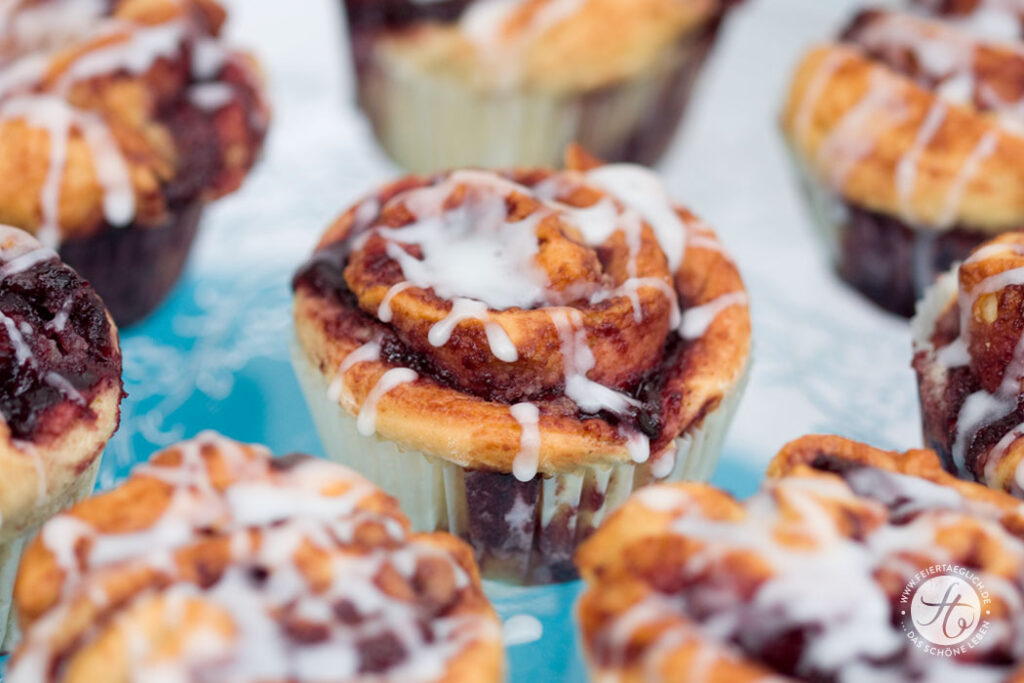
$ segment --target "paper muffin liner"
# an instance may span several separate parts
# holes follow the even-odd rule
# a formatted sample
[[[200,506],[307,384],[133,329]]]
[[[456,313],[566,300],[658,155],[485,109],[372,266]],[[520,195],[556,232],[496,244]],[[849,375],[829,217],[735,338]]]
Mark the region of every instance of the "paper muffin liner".
[[[585,466],[574,472],[520,482],[510,473],[475,471],[419,451],[405,449],[375,435],[367,437],[357,431],[356,418],[328,397],[328,381],[293,339],[292,354],[294,367],[328,458],[362,473],[396,498],[417,531],[449,531],[473,546],[484,577],[518,583],[545,583],[570,580],[577,577],[573,558],[577,546],[636,489],[656,480],[651,463]],[[708,480],[714,472],[725,436],[740,401],[749,375],[749,363],[725,393],[717,408],[705,415],[701,423],[676,440],[677,454],[673,469],[659,480]]]
[[[566,145],[577,142],[590,152],[607,161],[628,161],[650,165],[656,162],[670,142],[684,114],[694,83],[715,40],[719,19],[669,48],[659,61],[644,73],[602,88],[575,93],[531,91],[511,89],[486,91],[454,78],[427,72],[376,54],[358,61],[366,65],[357,72],[359,99],[384,150],[401,165],[415,172],[430,172],[445,168],[471,166],[500,167],[527,165],[556,166]]]
[[[0,655],[10,652],[16,646],[20,636],[12,598],[15,581],[23,550],[35,537],[39,529],[47,519],[38,519],[34,525],[19,535],[12,538],[0,541]],[[54,498],[48,505],[55,513],[89,496],[94,489],[102,457],[97,457],[89,467],[81,473],[72,485],[58,497]]]
[[[201,199],[176,207],[166,223],[158,226],[141,226],[134,224],[123,227],[107,227],[95,235],[64,241],[59,250],[61,258],[91,284],[104,301],[118,325],[122,327],[137,322],[153,311],[164,299],[180,278],[196,235],[204,203]]]
[[[812,224],[827,249],[832,262],[841,278],[884,309],[908,317],[913,315],[916,303],[941,275],[955,262],[967,257],[971,250],[992,236],[958,226],[947,230],[912,225],[899,216],[890,216],[852,209],[843,198],[811,174],[800,161],[794,160],[812,215]]]

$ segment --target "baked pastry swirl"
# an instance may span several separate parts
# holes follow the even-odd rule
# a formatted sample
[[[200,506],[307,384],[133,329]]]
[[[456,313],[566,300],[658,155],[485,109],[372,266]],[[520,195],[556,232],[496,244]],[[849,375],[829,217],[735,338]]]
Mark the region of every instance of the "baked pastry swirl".
[[[557,164],[560,150],[574,141],[607,160],[654,163],[668,145],[687,106],[694,83],[714,43],[723,18],[739,0],[483,0],[344,0],[361,106],[368,115],[381,144],[396,161],[416,173],[475,164],[490,167]]]
[[[569,156],[569,170],[523,169],[499,172],[463,170],[395,181],[348,210],[326,233],[312,258],[295,277],[296,369],[330,456],[365,472],[398,498],[421,528],[446,528],[469,539],[480,554],[484,572],[548,580],[571,576],[573,547],[634,487],[653,478],[708,477],[745,376],[751,338],[747,299],[739,274],[708,227],[686,210],[673,205],[656,176],[637,166],[598,166],[576,149]]]
[[[154,308],[178,279],[204,204],[237,188],[259,153],[269,117],[259,73],[249,56],[227,49],[219,37],[226,12],[212,0],[119,0],[91,3],[72,0],[12,0],[0,15],[0,173],[6,180],[0,187],[0,220],[28,230],[60,254],[98,289],[120,324],[136,321]]]
[[[55,252],[40,245],[32,236],[14,228],[0,225],[0,474],[0,652],[6,651],[16,639],[16,631],[9,622],[12,586],[22,547],[45,519],[92,491],[102,450],[117,426],[122,393],[121,358],[116,329],[99,297],[81,277],[60,261]]]
[[[837,437],[805,437],[786,446],[773,460],[761,490],[743,503],[710,486],[691,483],[656,485],[640,490],[581,547],[578,559],[587,587],[578,606],[582,637],[594,681],[701,681],[716,683],[769,680],[836,681],[1024,681],[1019,605],[1024,589],[1024,515],[1019,500],[947,474],[932,451],[887,452]],[[931,577],[962,576],[980,597],[976,614],[960,611],[953,618],[974,638],[948,647],[930,645],[929,612],[915,613],[913,607]]]
[[[1024,224],[1024,116],[1024,44],[978,37],[962,22],[945,22],[909,14],[867,10],[856,17],[838,42],[812,48],[798,67],[783,111],[782,124],[841,276],[877,303],[902,315],[911,315],[916,300],[935,277],[985,239]]]
[[[977,248],[962,264],[939,279],[921,302],[913,325],[914,355],[926,442],[940,454],[949,470],[1024,497],[1024,442],[1020,441],[1024,419],[1021,383],[1024,372],[1024,311],[1021,307],[1024,279],[1019,273],[1024,266],[1024,234],[1015,231],[1001,236]]]
[[[208,433],[157,454],[118,488],[81,503],[49,522],[26,552],[16,587],[17,605],[26,634],[7,671],[11,683],[144,680],[209,681],[500,681],[504,667],[499,623],[482,590],[469,547],[447,534],[413,534],[394,500],[353,472],[301,454],[271,459],[262,447],[245,446]]]

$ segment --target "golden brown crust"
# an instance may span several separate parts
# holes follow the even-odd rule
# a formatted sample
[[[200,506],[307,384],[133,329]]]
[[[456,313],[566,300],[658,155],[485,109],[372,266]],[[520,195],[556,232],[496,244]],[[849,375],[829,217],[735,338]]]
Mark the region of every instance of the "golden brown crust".
[[[0,171],[9,181],[0,186],[0,221],[39,233],[53,246],[55,229],[61,238],[88,236],[112,223],[162,226],[181,201],[215,198],[236,189],[260,150],[268,116],[258,65],[247,55],[226,50],[216,42],[225,11],[210,0],[120,0],[99,15],[81,19],[69,36],[61,36],[60,22],[49,15],[62,11],[63,0],[46,3],[16,3],[0,34],[0,53],[4,56],[0,89]],[[134,197],[134,211],[110,210],[113,181],[102,174],[121,168],[127,174],[125,189]],[[20,29],[23,20],[27,25],[53,25],[53,36]],[[196,55],[202,51],[219,55],[202,64]],[[56,187],[49,188],[54,167],[59,164]],[[195,131],[197,117],[202,117],[202,134]]]
[[[406,225],[412,220],[405,206],[410,191],[451,181],[446,175],[429,181],[413,178],[400,180],[345,213],[325,234],[310,267],[320,259],[345,258],[344,282],[332,265],[331,287],[315,283],[307,270],[296,279],[295,322],[300,349],[330,384],[351,353],[384,335],[381,354],[347,365],[340,387],[340,405],[357,416],[385,372],[409,363],[401,353],[388,354],[396,335],[420,376],[385,393],[376,404],[376,432],[384,439],[464,466],[508,472],[521,448],[522,426],[510,412],[510,403],[531,402],[540,407],[541,450],[538,471],[547,474],[571,472],[585,465],[629,462],[628,435],[612,421],[583,414],[563,393],[566,380],[565,329],[557,321],[578,318],[572,329],[582,331],[595,360],[587,379],[621,391],[645,377],[658,391],[654,413],[660,416],[659,433],[651,438],[652,456],[664,451],[678,435],[698,426],[740,379],[748,361],[750,326],[742,280],[709,228],[683,208],[670,209],[688,229],[685,257],[673,278],[651,226],[644,223],[632,253],[621,230],[613,233],[597,248],[586,243],[567,214],[549,213],[535,228],[542,243],[535,261],[545,273],[556,301],[537,302],[534,307],[487,311],[488,320],[498,321],[519,353],[514,363],[497,359],[478,319],[458,323],[447,343],[435,347],[428,339],[431,328],[451,312],[452,304],[425,288],[392,289],[403,280],[403,271],[388,259],[378,238],[360,239],[352,235],[378,220],[389,226]],[[542,170],[518,170],[504,175],[519,185],[505,202],[509,215],[518,218],[544,215],[533,188],[570,187],[557,197],[558,202],[588,208],[615,195],[588,185],[583,169],[559,174]],[[673,348],[673,315],[664,283],[673,282],[684,311],[711,304],[706,330]],[[629,297],[617,292],[629,278],[629,253],[636,254],[634,274],[660,283],[638,289],[640,321]],[[474,171],[457,181],[446,206],[456,206],[479,173]],[[381,301],[390,289],[390,322],[386,326],[378,319]],[[379,218],[356,220],[368,207],[385,207]],[[348,301],[348,290],[358,300],[358,310]],[[575,292],[574,301],[560,292]],[[586,303],[596,293],[598,304]],[[586,163],[577,153],[572,160]]]
[[[485,90],[499,90],[513,83],[518,87],[557,92],[578,92],[596,89],[625,80],[652,68],[680,43],[722,15],[730,3],[722,0],[590,0],[580,3],[563,0],[532,0],[517,4],[499,18],[491,7],[467,11],[460,25],[426,23],[388,36],[377,48],[384,59],[442,75],[449,75]]]
[[[854,592],[859,605],[870,603],[874,591],[888,602],[886,609],[899,610],[899,596],[911,574],[939,562],[969,567],[991,581],[1009,580],[1017,587],[1024,558],[1021,503],[1008,495],[956,479],[944,471],[931,451],[887,452],[834,436],[808,436],[789,444],[772,461],[763,490],[744,504],[707,485],[687,483],[659,485],[640,490],[582,546],[576,558],[587,587],[578,606],[583,640],[593,674],[606,681],[675,681],[697,676],[714,683],[762,679],[770,674],[813,680],[835,678],[841,666],[857,666],[855,657],[843,659],[859,645],[850,638],[818,659],[839,622],[857,623],[858,634],[871,627],[879,638],[892,628],[889,656],[876,667],[879,677],[891,672],[898,679],[925,666],[942,680],[957,675],[947,662],[921,658],[887,614],[876,614],[872,627],[838,595]],[[1024,680],[1024,669],[1001,655],[1016,636],[1008,636],[984,652],[964,654],[962,661],[989,668],[1011,681]],[[1002,592],[991,604],[991,618],[1001,626],[1012,621],[1012,601]],[[830,620],[829,609],[843,603],[844,617]]]
[[[989,233],[1004,231],[1024,223],[1024,142],[1018,123],[1000,102],[1004,96],[1015,102],[1024,91],[1024,53],[1014,46],[978,41],[956,30],[927,20],[876,11],[853,25],[849,41],[812,48],[797,67],[782,114],[782,127],[798,161],[817,180],[854,205],[896,216],[914,226],[941,229],[963,226]],[[944,81],[921,65],[913,50],[943,55],[961,81]],[[892,24],[869,40],[864,37],[874,21]],[[965,93],[950,94],[959,88],[971,88]]]
[[[46,680],[115,681],[174,669],[187,681],[222,675],[236,681],[312,676],[303,659],[329,647],[339,656],[321,661],[339,681],[356,679],[358,673],[401,681],[401,666],[439,668],[437,681],[501,680],[503,658],[497,619],[483,594],[470,548],[448,534],[413,534],[394,500],[349,470],[302,455],[271,460],[263,448],[245,446],[208,434],[160,453],[119,488],[80,504],[48,524],[25,554],[14,594],[26,636],[9,670],[14,681],[47,670]],[[263,655],[251,662],[255,646]]]

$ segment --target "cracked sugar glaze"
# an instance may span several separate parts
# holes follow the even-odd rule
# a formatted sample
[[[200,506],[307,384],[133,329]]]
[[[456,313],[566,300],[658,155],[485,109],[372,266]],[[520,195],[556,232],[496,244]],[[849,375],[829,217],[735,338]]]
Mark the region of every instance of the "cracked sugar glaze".
[[[329,233],[315,255],[296,277],[296,289],[308,288],[337,302],[346,312],[333,326],[363,341],[338,362],[328,394],[333,402],[346,395],[346,377],[359,363],[380,361],[396,365],[379,378],[357,412],[360,433],[374,433],[380,398],[408,383],[429,380],[485,400],[502,403],[521,430],[520,447],[510,470],[525,482],[538,473],[538,455],[545,448],[539,424],[550,414],[578,419],[599,418],[610,424],[635,463],[662,458],[661,471],[672,470],[674,428],[661,395],[664,379],[691,341],[702,338],[723,310],[748,305],[744,290],[725,291],[698,305],[682,299],[676,281],[690,247],[722,253],[713,235],[699,220],[674,206],[659,179],[645,168],[611,164],[586,171],[526,171],[507,173],[460,169],[425,181],[405,179],[354,207]]]

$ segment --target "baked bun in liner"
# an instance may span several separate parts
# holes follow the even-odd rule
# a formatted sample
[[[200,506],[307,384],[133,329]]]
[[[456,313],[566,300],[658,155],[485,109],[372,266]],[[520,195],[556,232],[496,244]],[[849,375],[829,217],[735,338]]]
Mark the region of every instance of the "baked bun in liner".
[[[484,596],[469,547],[447,534],[413,534],[395,501],[360,476],[336,464],[297,454],[273,459],[266,450],[206,433],[158,453],[117,488],[83,502],[50,521],[26,551],[16,586],[16,599],[25,637],[11,661],[6,680],[17,682],[159,680],[196,681],[501,681],[504,671],[499,621]]]
[[[937,276],[987,238],[1024,225],[1024,57],[1024,43],[989,38],[974,32],[969,24],[907,13],[867,10],[857,15],[838,41],[813,47],[798,65],[782,112],[782,127],[811,202],[817,224],[827,241],[840,276],[880,305],[901,315],[911,316],[915,302]]]
[[[0,220],[34,233],[44,245],[54,249],[98,290],[120,325],[144,318],[165,296],[180,276],[205,203],[237,189],[260,152],[269,117],[260,71],[252,57],[226,47],[221,36],[226,11],[213,0],[112,0],[108,2],[82,2],[78,0],[13,0],[6,4],[0,26],[0,177]]]
[[[576,141],[602,158],[618,162],[655,163],[668,146],[691,99],[693,87],[715,43],[722,21],[738,0],[534,0],[498,3],[489,1],[343,0],[356,74],[358,100],[384,150],[402,166],[417,173],[462,166],[556,165],[562,148]]]
[[[355,205],[336,221],[295,279],[296,370],[329,456],[362,472],[398,498],[418,529],[447,529],[474,545],[485,575],[532,582],[571,579],[574,547],[637,486],[656,479],[709,478],[744,384],[750,349],[750,321],[743,281],[708,226],[670,200],[656,175],[636,165],[600,166],[576,148],[569,153],[569,169],[461,170],[397,180]]]
[[[932,451],[889,452],[834,436],[807,436],[785,446],[768,467],[768,477],[758,492],[744,502],[708,485],[693,483],[660,484],[640,490],[583,545],[576,557],[587,586],[577,607],[583,644],[594,681],[646,682],[699,680],[714,683],[772,680],[829,681],[845,680],[1024,681],[1020,603],[1024,588],[1024,509],[1014,497],[948,475]],[[915,604],[928,600],[927,584],[936,577],[978,597],[976,609],[957,608],[951,633],[970,627],[963,641],[950,646],[934,645],[930,611],[915,612]]]
[[[1024,260],[1024,233],[1014,232],[999,236],[976,249],[969,258],[939,279],[920,302],[913,324],[914,366],[918,381],[925,442],[939,453],[946,467],[957,474],[1024,497],[1024,440],[1024,412],[1022,382],[1024,375]]]
[[[18,638],[11,607],[12,587],[22,549],[46,519],[92,491],[104,446],[118,425],[122,395],[121,356],[116,328],[97,293],[50,249],[44,247],[29,234],[12,227],[0,226],[0,653],[7,651]]]

